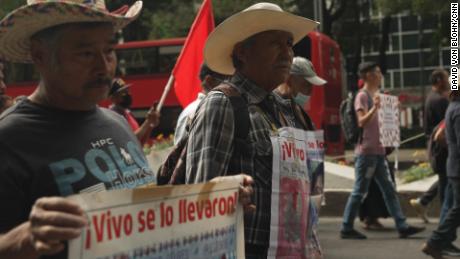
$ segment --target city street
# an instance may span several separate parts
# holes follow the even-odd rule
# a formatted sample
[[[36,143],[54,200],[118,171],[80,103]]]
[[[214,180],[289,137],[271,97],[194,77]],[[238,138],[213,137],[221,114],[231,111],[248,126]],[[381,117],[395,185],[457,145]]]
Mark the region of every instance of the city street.
[[[437,226],[437,219],[431,218],[431,223],[426,225],[427,229],[423,232],[407,239],[399,239],[393,222],[390,218],[381,221],[387,229],[380,231],[365,231],[361,226],[359,220],[355,221],[355,226],[357,230],[367,235],[368,239],[364,240],[344,240],[339,237],[340,224],[342,219],[339,217],[320,217],[319,235],[324,254],[326,259],[421,259],[430,258],[420,251],[422,245],[426,239]],[[418,218],[410,218],[409,223],[414,225],[421,226],[422,224]],[[456,241],[455,245],[460,246],[460,242]],[[448,258],[456,258],[454,257],[445,257]]]

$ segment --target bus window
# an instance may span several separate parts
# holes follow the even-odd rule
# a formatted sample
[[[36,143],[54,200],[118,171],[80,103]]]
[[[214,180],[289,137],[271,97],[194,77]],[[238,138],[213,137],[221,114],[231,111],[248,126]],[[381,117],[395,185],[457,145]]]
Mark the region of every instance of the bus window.
[[[15,63],[6,62],[5,70],[6,80],[5,80],[7,84],[11,84],[30,82],[35,82],[39,80],[39,74],[36,70],[33,64],[29,64]]]
[[[119,65],[119,69],[124,76],[139,75],[152,75],[162,73],[170,73],[175,64],[182,47],[181,45],[177,45],[173,46],[165,46],[141,48],[130,48],[118,49],[117,52]]]
[[[176,46],[160,46],[159,49],[159,65],[158,69],[160,73],[170,73],[172,70],[174,66],[182,48],[182,45],[178,45]]]
[[[152,47],[148,48],[124,49],[117,50],[117,54],[119,63],[122,64],[122,68],[119,68],[127,75],[146,75],[151,74],[158,73],[157,58],[157,47]]]

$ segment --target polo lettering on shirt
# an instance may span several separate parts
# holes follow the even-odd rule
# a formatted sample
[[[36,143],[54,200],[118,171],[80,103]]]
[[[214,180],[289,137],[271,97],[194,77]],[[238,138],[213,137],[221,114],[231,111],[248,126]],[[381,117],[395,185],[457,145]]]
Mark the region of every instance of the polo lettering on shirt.
[[[91,148],[84,154],[83,159],[73,158],[67,158],[48,164],[53,174],[60,193],[64,196],[76,193],[73,185],[84,179],[88,172],[95,178],[103,183],[107,189],[131,189],[137,186],[149,183],[154,181],[154,175],[136,143],[132,141],[127,142],[125,147],[116,146],[111,140],[100,140],[96,146],[92,143]]]

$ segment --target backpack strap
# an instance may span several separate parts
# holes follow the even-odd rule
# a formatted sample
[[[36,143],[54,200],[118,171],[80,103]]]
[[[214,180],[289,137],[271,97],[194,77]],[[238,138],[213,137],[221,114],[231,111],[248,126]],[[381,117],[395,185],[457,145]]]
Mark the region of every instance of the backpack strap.
[[[361,90],[359,90],[365,92],[368,98],[368,110],[370,110],[371,109],[373,105],[373,101],[371,96],[369,92],[367,90],[363,89]]]
[[[362,92],[366,93],[367,99],[367,110],[369,113],[369,111],[374,105],[374,101],[373,101],[370,93],[365,89],[361,89],[360,92]],[[363,141],[364,132],[364,128],[359,128],[359,135],[358,142],[360,145]]]
[[[230,85],[227,82],[220,85],[213,89],[224,93],[229,99],[231,103],[235,121],[234,128],[234,151],[244,156],[248,147],[246,139],[249,133],[250,124],[249,113],[247,103],[235,87]],[[189,137],[189,132],[193,119],[191,119],[187,125],[186,135],[182,138],[169,155],[164,164],[160,168],[157,177],[157,185],[170,184],[184,184],[186,176],[186,167],[187,145]]]
[[[295,114],[294,114],[303,125],[305,128],[305,130],[315,130],[315,128],[311,119],[308,115],[303,108],[301,108],[299,104],[294,103],[293,105],[294,111]]]
[[[372,108],[373,104],[373,102],[372,98],[370,94],[367,90],[363,89],[361,89],[360,92],[362,91],[362,92],[366,93],[367,98],[368,102],[368,111]],[[363,139],[364,132],[364,128],[360,127],[359,130],[359,132],[358,143],[361,144]]]
[[[167,159],[165,161],[158,170],[157,177],[157,185],[174,184],[185,184],[185,162],[189,133],[185,132],[186,135],[180,139],[173,149],[168,155]]]
[[[235,86],[229,82],[225,82],[217,86],[213,90],[219,91],[225,94],[229,99],[231,103],[233,111],[235,124],[234,125],[234,150],[241,153],[245,153],[247,149],[247,143],[246,139],[249,133],[250,125],[250,120],[247,102]]]

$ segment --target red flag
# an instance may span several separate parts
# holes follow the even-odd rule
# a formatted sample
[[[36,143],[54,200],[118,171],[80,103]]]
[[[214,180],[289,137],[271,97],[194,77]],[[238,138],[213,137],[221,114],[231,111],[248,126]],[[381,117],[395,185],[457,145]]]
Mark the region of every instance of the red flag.
[[[212,11],[211,0],[204,0],[190,30],[182,50],[176,63],[172,73],[174,77],[174,87],[177,98],[180,104],[184,107],[195,100],[198,94],[201,90],[201,83],[198,76],[203,59],[203,52],[206,40],[211,31],[214,29],[214,20]]]

